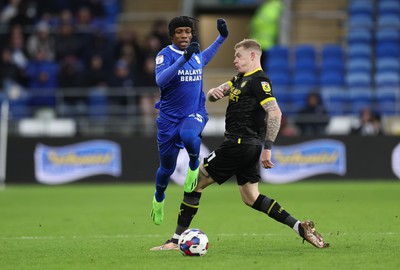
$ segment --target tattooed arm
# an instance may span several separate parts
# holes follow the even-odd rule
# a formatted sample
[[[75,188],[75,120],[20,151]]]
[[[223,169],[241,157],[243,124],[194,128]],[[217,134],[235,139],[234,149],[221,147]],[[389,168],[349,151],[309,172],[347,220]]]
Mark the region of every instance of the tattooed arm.
[[[230,89],[230,84],[227,82],[226,82],[215,88],[210,89],[207,94],[207,98],[210,102],[214,102],[224,97],[229,95]]]
[[[266,135],[265,136],[264,149],[261,156],[261,162],[264,168],[273,168],[274,164],[271,161],[271,149],[272,145],[276,138],[280,128],[282,114],[280,109],[275,99],[273,99],[263,104],[263,109],[267,112],[265,120]]]

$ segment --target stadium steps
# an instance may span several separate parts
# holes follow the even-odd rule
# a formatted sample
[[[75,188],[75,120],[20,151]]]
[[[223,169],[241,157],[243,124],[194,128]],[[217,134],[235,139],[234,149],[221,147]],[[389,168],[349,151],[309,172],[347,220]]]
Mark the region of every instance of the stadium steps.
[[[291,43],[292,45],[309,43],[308,44],[320,45],[330,43],[342,43],[345,37],[346,31],[346,15],[348,0],[325,1],[315,0],[297,0],[292,2],[291,11],[292,17],[291,28],[292,30],[290,34]]]

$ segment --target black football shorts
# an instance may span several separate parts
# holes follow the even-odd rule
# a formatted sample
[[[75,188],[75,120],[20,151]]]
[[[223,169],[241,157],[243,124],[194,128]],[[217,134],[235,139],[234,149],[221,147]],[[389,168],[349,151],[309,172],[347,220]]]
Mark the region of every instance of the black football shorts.
[[[262,145],[239,144],[236,142],[226,140],[214,151],[210,153],[208,157],[204,158],[204,166],[208,173],[218,184],[222,184],[233,176],[235,175],[237,180],[238,185],[243,185],[248,182],[255,183],[260,181],[259,166],[259,160],[262,149]]]

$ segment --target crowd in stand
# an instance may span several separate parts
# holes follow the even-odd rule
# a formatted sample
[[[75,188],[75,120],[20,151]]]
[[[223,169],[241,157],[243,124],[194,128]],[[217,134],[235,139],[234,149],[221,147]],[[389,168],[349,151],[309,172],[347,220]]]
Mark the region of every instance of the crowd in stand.
[[[131,29],[119,29],[116,24],[117,15],[120,8],[120,1],[114,0],[45,0],[41,1],[3,0],[0,4],[0,42],[1,56],[0,63],[1,81],[3,92],[7,91],[7,86],[12,85],[11,89],[15,89],[16,84],[20,89],[20,93],[26,93],[29,97],[29,106],[35,107],[50,106],[56,106],[56,91],[64,91],[66,104],[72,105],[82,102],[87,102],[83,89],[106,89],[110,91],[115,88],[121,88],[131,92],[136,87],[155,87],[154,70],[154,59],[158,51],[169,43],[166,20],[155,20],[151,31],[143,41],[139,40],[135,32]],[[129,101],[127,97],[111,94],[107,104],[116,105],[126,105]],[[154,93],[150,93],[140,100],[135,96],[135,102],[149,103]],[[72,92],[68,96],[68,88]],[[81,96],[75,94],[79,91]]]

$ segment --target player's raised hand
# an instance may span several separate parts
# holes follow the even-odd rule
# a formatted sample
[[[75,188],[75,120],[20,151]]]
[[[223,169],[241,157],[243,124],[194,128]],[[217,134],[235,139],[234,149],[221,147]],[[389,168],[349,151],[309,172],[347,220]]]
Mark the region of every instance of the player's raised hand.
[[[190,44],[189,45],[185,50],[183,55],[187,62],[189,60],[193,54],[194,53],[200,53],[200,45],[199,43],[196,35],[194,35],[192,39]]]
[[[221,36],[225,38],[227,37],[229,33],[227,25],[227,23],[223,18],[219,18],[217,21],[217,28]]]

